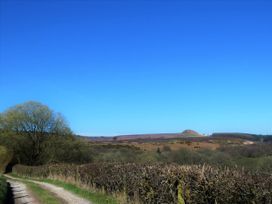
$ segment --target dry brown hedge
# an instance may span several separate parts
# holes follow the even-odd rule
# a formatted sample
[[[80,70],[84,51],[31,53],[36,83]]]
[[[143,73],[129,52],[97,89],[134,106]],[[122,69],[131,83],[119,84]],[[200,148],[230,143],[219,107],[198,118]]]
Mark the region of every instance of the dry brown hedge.
[[[114,164],[104,163],[102,164],[70,165],[65,164],[31,167],[19,165],[14,167],[14,172],[17,174],[30,177],[37,177],[41,178],[56,177],[71,178],[83,184],[100,189],[104,189],[106,192],[114,194],[125,192],[128,203],[136,200],[144,204],[160,204],[181,203],[181,198],[178,203],[178,194],[184,199],[185,203],[204,204],[233,204],[237,203],[246,204],[272,204],[272,175],[253,172],[237,169],[220,168],[208,166],[192,166],[164,165],[124,164]]]

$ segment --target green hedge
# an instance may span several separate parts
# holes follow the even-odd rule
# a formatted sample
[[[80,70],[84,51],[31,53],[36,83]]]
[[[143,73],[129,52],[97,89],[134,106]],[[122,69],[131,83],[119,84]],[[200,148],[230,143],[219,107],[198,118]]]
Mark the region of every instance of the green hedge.
[[[74,165],[58,165],[31,167],[16,165],[14,170],[18,175],[31,177],[44,178],[48,178],[56,177],[66,179],[73,179],[80,183],[93,187],[104,190],[109,193],[122,193],[126,195],[128,204],[135,200],[144,204],[177,203],[196,204],[211,204],[215,203],[220,204],[232,203],[233,204],[237,203],[250,204],[255,203],[272,204],[272,175],[267,174],[255,173],[243,170],[237,169],[220,168],[208,166],[153,165],[133,164],[103,164]]]
[[[7,190],[7,185],[6,181],[2,175],[0,175],[0,204],[4,204],[5,198],[6,200]]]
[[[11,155],[10,154],[5,147],[0,145],[0,173],[3,173],[5,171],[6,165],[10,162],[11,158]]]

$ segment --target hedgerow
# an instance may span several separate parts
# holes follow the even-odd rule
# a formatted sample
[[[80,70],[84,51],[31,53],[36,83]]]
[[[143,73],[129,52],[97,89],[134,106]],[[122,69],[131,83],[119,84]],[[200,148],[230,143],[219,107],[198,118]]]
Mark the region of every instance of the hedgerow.
[[[218,203],[216,204],[237,203],[250,204],[255,203],[272,204],[272,175],[238,169],[234,169],[214,167],[205,165],[201,166],[194,165],[190,166],[169,165],[155,164],[157,165],[137,164],[132,163],[126,164],[114,164],[104,163],[102,164],[94,164],[76,165],[66,164],[50,165],[33,167],[18,165],[14,167],[14,172],[19,175],[23,176],[41,178],[61,178],[73,180],[83,185],[98,189],[102,189],[111,194],[123,193],[126,197],[126,202],[131,203],[136,202],[146,204],[186,203],[191,204],[195,203],[202,204],[208,204]]]
[[[0,145],[0,173],[3,173],[5,170],[6,166],[10,161],[12,156],[4,146]]]
[[[7,193],[7,184],[3,176],[1,174],[0,176],[0,204],[4,204],[6,199]]]

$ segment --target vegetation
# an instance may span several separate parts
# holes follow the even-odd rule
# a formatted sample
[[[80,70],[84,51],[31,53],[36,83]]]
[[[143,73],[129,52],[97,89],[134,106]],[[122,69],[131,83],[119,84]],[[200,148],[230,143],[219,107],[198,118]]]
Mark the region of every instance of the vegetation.
[[[10,151],[9,153],[7,149],[7,148],[3,146],[0,146],[0,173],[3,173],[5,170],[6,165],[8,164],[11,159]]]
[[[7,185],[6,181],[3,176],[0,175],[0,204],[4,204],[6,199],[7,191]]]
[[[247,145],[223,146],[215,150],[201,148],[203,149],[195,149],[183,148],[176,150],[172,150],[170,145],[165,145],[152,151],[145,151],[138,147],[132,145],[116,144],[91,144],[87,148],[92,156],[92,161],[96,163],[103,162],[117,162],[152,163],[154,164],[158,162],[163,163],[173,163],[183,165],[199,165],[208,164],[214,166],[233,167],[237,166],[256,171],[265,172],[272,172],[272,159],[271,144],[267,143],[259,143],[261,144]]]
[[[37,102],[29,102],[17,105],[9,109],[1,115],[1,130],[7,135],[13,136],[16,135],[16,143],[12,145],[14,146],[15,144],[21,148],[15,149],[19,151],[14,152],[16,157],[18,161],[26,164],[31,165],[41,164],[44,157],[44,150],[48,144],[47,143],[48,139],[56,135],[65,137],[69,137],[72,133],[62,116],[59,114],[55,113],[46,106],[41,104]]]
[[[89,147],[92,155],[93,161],[94,162],[140,162],[145,162],[148,157],[148,154],[149,154],[149,158],[153,156],[152,154],[148,153],[147,155],[145,152],[138,148],[133,146],[127,145],[106,144],[104,145],[94,144],[96,145],[90,144]],[[154,157],[153,160],[155,159]]]
[[[5,179],[2,175],[1,172],[2,174],[5,170],[5,167],[6,165],[9,161],[11,157],[9,153],[5,147],[4,146],[0,146],[0,204],[6,203],[5,202],[7,195],[7,191],[8,187]]]
[[[8,148],[13,156],[12,161],[13,164],[19,163],[29,165],[39,165],[48,163],[67,162],[75,162],[79,163],[91,161],[90,155],[87,151],[86,144],[78,140],[73,136],[72,132],[62,116],[58,113],[56,113],[47,107],[47,106],[37,102],[26,102],[12,107],[0,115],[0,144],[1,144]]]
[[[62,178],[76,181],[91,188],[102,189],[111,194],[124,194],[127,203],[131,203],[137,201],[141,203],[176,203],[183,200],[187,203],[253,203],[272,203],[272,174],[256,173],[239,169],[219,168],[217,167],[193,165],[189,166],[167,165],[121,164],[100,163],[98,164],[76,165],[54,165],[34,167],[22,166],[19,165],[14,168],[16,174],[30,177],[43,178]]]
[[[175,151],[163,151],[157,155],[157,161],[168,163],[175,163],[179,164],[186,165],[207,164],[215,166],[225,166],[232,167],[239,166],[251,170],[265,172],[272,172],[272,159],[271,144],[254,144],[256,145],[242,146],[236,146],[224,147],[217,150],[201,149],[198,150],[182,149]]]

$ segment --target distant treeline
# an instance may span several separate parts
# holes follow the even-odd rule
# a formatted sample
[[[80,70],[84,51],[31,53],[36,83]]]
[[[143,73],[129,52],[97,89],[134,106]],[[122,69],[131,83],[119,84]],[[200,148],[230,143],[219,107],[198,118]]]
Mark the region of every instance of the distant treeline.
[[[210,136],[210,137],[215,138],[233,139],[242,139],[252,141],[257,141],[268,142],[272,142],[272,135],[261,135],[253,134],[237,133],[215,133]]]

